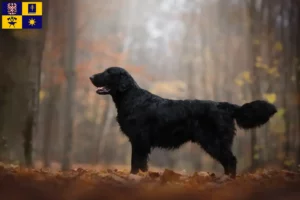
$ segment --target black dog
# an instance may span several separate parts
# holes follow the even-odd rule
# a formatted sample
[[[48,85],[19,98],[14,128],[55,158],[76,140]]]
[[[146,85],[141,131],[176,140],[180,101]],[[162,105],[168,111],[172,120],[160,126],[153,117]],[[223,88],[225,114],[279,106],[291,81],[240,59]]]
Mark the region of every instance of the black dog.
[[[96,93],[100,95],[110,94],[116,106],[118,114],[117,120],[123,133],[129,138],[132,146],[131,173],[136,174],[139,170],[147,172],[148,168],[147,163],[149,154],[152,148],[159,147],[157,148],[175,149],[189,141],[199,144],[208,154],[221,163],[227,175],[236,176],[236,165],[237,161],[231,150],[232,145],[236,130],[234,120],[236,120],[238,126],[244,129],[248,129],[260,126],[267,122],[277,111],[275,106],[265,101],[260,100],[245,104],[241,106],[225,102],[220,102],[197,100],[172,100],[163,98],[153,94],[139,87],[130,74],[124,69],[117,67],[110,67],[103,72],[94,75],[90,77],[91,82],[97,87]]]

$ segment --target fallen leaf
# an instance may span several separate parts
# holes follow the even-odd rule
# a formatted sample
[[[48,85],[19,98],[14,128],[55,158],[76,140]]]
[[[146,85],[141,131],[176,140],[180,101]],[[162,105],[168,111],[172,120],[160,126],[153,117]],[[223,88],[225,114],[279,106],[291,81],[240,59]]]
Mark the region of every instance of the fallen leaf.
[[[156,172],[150,172],[149,170],[148,175],[149,177],[153,179],[160,177],[160,173]]]
[[[116,181],[118,182],[125,183],[127,182],[125,179],[118,176],[114,174],[111,174],[111,178]]]
[[[142,180],[142,176],[137,175],[133,174],[129,174],[128,177],[128,178],[130,181],[139,182]]]
[[[230,176],[223,174],[225,175],[223,175],[216,180],[217,183],[222,183],[232,180]]]
[[[181,176],[180,174],[174,172],[174,171],[167,169],[165,169],[165,170],[160,178],[160,179],[162,183],[171,182],[179,181]]]

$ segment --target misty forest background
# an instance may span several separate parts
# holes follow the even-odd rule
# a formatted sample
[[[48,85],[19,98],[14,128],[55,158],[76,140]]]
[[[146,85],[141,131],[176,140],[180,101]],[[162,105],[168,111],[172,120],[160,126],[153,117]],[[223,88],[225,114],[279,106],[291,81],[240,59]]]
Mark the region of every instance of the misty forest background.
[[[77,0],[44,0],[43,4],[44,10],[44,30],[0,30],[0,161],[6,163],[67,169],[79,165],[87,167],[97,167],[123,166],[129,170],[131,150],[128,140],[120,131],[115,119],[116,111],[110,97],[96,95],[94,86],[89,82],[89,76],[99,72],[110,66],[122,66],[132,73],[140,86],[164,97],[176,99],[209,99],[217,101],[228,101],[239,104],[258,99],[264,99],[278,106],[278,112],[267,125],[249,132],[238,130],[233,149],[238,158],[238,166],[239,172],[265,167],[281,167],[293,169],[300,163],[300,35],[300,0],[153,0],[149,1],[133,0],[93,0],[89,1]],[[176,170],[185,170],[189,172],[204,170],[221,171],[221,166],[204,153],[197,145],[189,143],[172,152],[155,149],[150,156],[150,169],[168,168]]]

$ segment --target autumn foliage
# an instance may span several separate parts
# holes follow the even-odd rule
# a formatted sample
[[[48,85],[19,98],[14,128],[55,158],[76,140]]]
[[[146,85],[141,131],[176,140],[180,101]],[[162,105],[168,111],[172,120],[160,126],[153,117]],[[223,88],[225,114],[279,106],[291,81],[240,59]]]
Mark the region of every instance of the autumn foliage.
[[[167,169],[162,172],[156,172],[140,173],[136,175],[129,174],[127,171],[121,171],[116,169],[98,170],[87,170],[80,168],[62,172],[53,172],[43,169],[31,169],[14,166],[0,165],[0,193],[1,199],[18,200],[16,199],[29,200],[35,199],[56,200],[76,200],[121,199],[195,199],[285,199],[299,199],[300,195],[299,187],[300,185],[300,173],[281,170],[266,170],[258,171],[253,174],[245,174],[238,176],[235,181],[226,176],[219,176],[205,172],[200,172],[188,175],[181,174]]]

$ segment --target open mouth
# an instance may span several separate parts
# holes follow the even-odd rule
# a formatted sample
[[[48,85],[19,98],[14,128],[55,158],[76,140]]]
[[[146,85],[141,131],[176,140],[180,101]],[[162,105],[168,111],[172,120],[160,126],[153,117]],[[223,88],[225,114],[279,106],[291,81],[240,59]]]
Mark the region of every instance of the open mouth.
[[[101,94],[105,94],[109,92],[111,90],[104,86],[101,87],[97,87],[96,92],[96,93]]]

